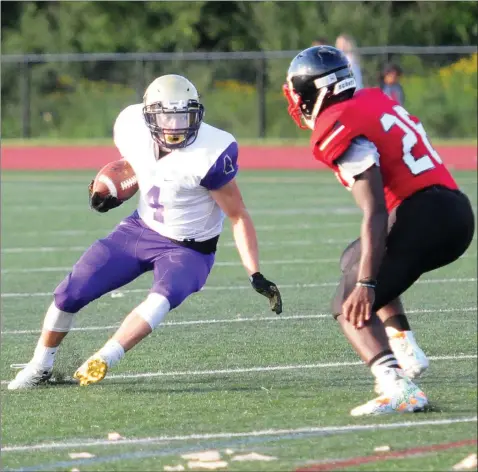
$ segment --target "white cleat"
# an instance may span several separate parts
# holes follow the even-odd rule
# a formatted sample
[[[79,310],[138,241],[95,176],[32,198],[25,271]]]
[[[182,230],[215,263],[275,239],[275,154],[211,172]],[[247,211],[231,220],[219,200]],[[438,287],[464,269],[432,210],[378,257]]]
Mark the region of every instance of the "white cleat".
[[[23,369],[19,371],[15,378],[8,384],[8,390],[14,390],[27,389],[34,388],[44,383],[49,380],[52,375],[52,370],[46,369],[34,364],[27,364]]]
[[[409,331],[399,332],[389,337],[389,344],[399,364],[408,378],[412,379],[419,378],[429,366],[429,361],[425,354],[418,345],[414,337],[413,332]]]
[[[355,408],[351,412],[351,416],[379,415],[383,414],[415,412],[424,411],[428,404],[428,400],[425,394],[409,379],[404,376],[403,370],[387,368],[386,376],[382,376],[380,383],[381,389],[384,393],[376,399],[370,401],[365,404]]]
[[[411,379],[417,379],[426,371],[429,366],[429,361],[422,349],[418,345],[414,337],[413,332],[409,331],[399,332],[389,336],[389,343],[396,359],[407,377]],[[375,387],[375,391],[378,395],[383,393],[377,381]]]
[[[95,383],[99,382],[105,378],[108,369],[108,365],[105,359],[96,354],[91,357],[81,366],[77,370],[74,375],[74,378],[78,380],[81,386],[86,386]]]

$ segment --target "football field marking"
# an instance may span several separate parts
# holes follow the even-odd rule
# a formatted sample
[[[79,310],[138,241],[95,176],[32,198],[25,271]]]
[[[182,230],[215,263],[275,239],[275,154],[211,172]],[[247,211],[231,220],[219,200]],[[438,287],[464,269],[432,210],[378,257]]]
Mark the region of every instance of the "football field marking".
[[[441,279],[427,279],[419,280],[414,284],[456,283],[463,283],[476,282],[478,278],[445,278]],[[337,285],[337,281],[331,282],[316,283],[304,284],[279,284],[280,289],[292,288],[303,289],[323,287],[333,287]],[[8,293],[1,293],[1,298],[15,298],[52,296],[52,292],[30,292]],[[199,291],[220,291],[251,290],[251,285],[232,285],[230,286],[205,286]],[[140,288],[136,289],[130,289],[120,290],[123,294],[134,293],[141,293],[151,290],[148,288]]]
[[[310,224],[306,223],[293,225],[291,224],[285,224],[255,225],[256,230],[265,232],[269,231],[288,230],[320,229],[327,228],[340,228],[360,225],[360,221],[348,221],[344,222],[325,222],[321,224]],[[112,231],[113,227],[91,230],[80,229],[62,230],[38,231],[22,231],[8,232],[9,236],[15,235],[18,236],[34,236],[47,235],[70,236],[104,233],[106,234]],[[229,231],[226,227],[225,232]]]
[[[349,201],[337,199],[337,202],[344,204],[339,206],[335,205],[317,207],[320,203],[320,196],[310,200],[307,204],[311,207],[290,207],[292,208],[282,207],[281,209],[269,208],[249,208],[249,213],[253,215],[307,215],[354,214],[360,214],[359,208],[355,206],[348,206]],[[18,212],[33,211],[37,212],[42,211],[64,211],[70,213],[75,210],[80,210],[77,212],[86,215],[91,213],[87,205],[3,205],[4,218],[7,210],[18,215]]]
[[[286,365],[270,366],[261,366],[245,368],[239,368],[195,371],[150,372],[146,373],[128,374],[117,374],[107,376],[103,381],[119,379],[130,379],[147,378],[166,377],[211,376],[217,375],[266,372],[303,370],[327,368],[346,367],[365,365],[362,361],[351,361],[349,362],[317,363],[311,364]],[[437,361],[446,361],[450,360],[454,361],[478,359],[476,354],[459,354],[461,355],[430,356],[428,360]]]
[[[89,246],[50,246],[30,247],[26,247],[9,247],[1,249],[1,253],[6,254],[16,254],[50,252],[70,252],[85,251]],[[272,241],[264,241],[259,245],[263,247],[299,246],[307,246],[315,244],[319,245],[322,244],[347,244],[351,242],[351,238],[336,239],[333,238],[314,240],[294,240]],[[219,249],[226,247],[236,247],[234,242],[231,241],[219,244]]]
[[[153,372],[117,374],[108,375],[102,382],[107,382],[113,380],[158,378],[161,377],[186,377],[205,376],[228,375],[254,373],[267,373],[281,371],[291,371],[330,368],[351,367],[365,365],[362,361],[349,361],[345,362],[318,363],[310,364],[283,365],[269,366],[241,367],[237,368],[188,371],[179,371]],[[477,354],[456,354],[458,355],[430,356],[428,360],[435,361],[451,361],[472,360],[477,359]],[[9,383],[9,380],[1,380],[2,385]]]
[[[332,196],[325,196],[319,192],[315,193],[306,192],[295,194],[295,202],[289,202],[295,205],[299,204],[303,204],[302,210],[305,210],[316,205],[320,205],[321,209],[329,209],[335,206],[348,206],[353,202],[347,194]],[[25,200],[23,204],[17,200],[12,204],[6,206],[6,209],[13,211],[20,212],[23,210],[51,210],[60,211],[68,209],[75,210],[79,210],[84,212],[91,211],[88,205],[79,200],[74,200],[67,204],[51,204],[51,199],[41,201],[36,204],[30,205],[32,197],[29,192],[29,198]],[[264,198],[277,197],[266,192],[252,196],[258,202],[265,201]],[[255,206],[249,208],[249,212],[261,212],[270,210],[273,208]],[[111,179],[109,185],[113,186]],[[290,209],[297,210],[295,206]],[[105,181],[103,183],[108,185],[104,176]],[[331,195],[328,191],[325,195]],[[43,205],[40,203],[46,203]]]
[[[163,327],[186,326],[197,325],[220,324],[256,322],[278,322],[290,320],[328,319],[332,320],[332,315],[324,313],[310,315],[273,316],[267,317],[247,317],[235,318],[195,320],[173,321],[166,321],[159,326]],[[470,312],[477,311],[477,307],[468,307],[464,308],[434,309],[425,309],[407,310],[407,314],[443,313],[460,312]],[[113,329],[119,327],[119,322],[118,324],[103,326],[89,326],[73,328],[69,331],[92,331]],[[8,330],[0,332],[2,335],[41,334],[41,329],[35,329],[33,330]]]
[[[338,182],[331,173],[327,172],[327,169],[316,169],[307,171],[301,170],[294,170],[293,172],[305,173],[312,176],[295,176],[288,172],[280,171],[281,175],[269,176],[250,176],[246,174],[252,170],[246,171],[239,175],[238,180],[240,184],[269,184],[273,185],[292,184],[329,185],[340,189]],[[15,188],[24,185],[29,188],[32,186],[47,186],[49,191],[52,187],[56,189],[62,188],[66,190],[70,191],[72,186],[76,185],[83,189],[85,181],[84,177],[69,176],[67,185],[63,177],[51,175],[44,177],[36,174],[32,177],[24,176],[11,176],[7,173],[3,173],[1,181],[4,184],[10,184],[15,185]],[[460,185],[467,185],[476,184],[477,180],[476,177],[469,177],[465,175],[454,174],[459,181]],[[305,142],[304,146],[307,147],[309,143]]]
[[[338,258],[296,259],[275,259],[269,260],[265,259],[261,261],[263,265],[289,265],[306,264],[339,263],[339,258]],[[70,272],[73,266],[54,266],[50,267],[46,267],[34,268],[6,269],[1,269],[1,274],[22,273],[31,273],[54,272]],[[242,267],[242,263],[239,261],[219,261],[214,263],[214,267]],[[465,254],[459,258],[461,259],[470,258],[476,258],[476,254]]]
[[[297,468],[294,472],[315,472],[330,471],[338,469],[343,470],[354,466],[356,467],[362,464],[366,464],[393,459],[400,459],[409,457],[426,455],[446,450],[461,448],[468,446],[476,446],[478,440],[474,439],[468,439],[459,441],[435,444],[397,450],[394,451],[382,452],[366,456],[357,456],[344,459],[340,458],[335,460],[328,460],[322,461],[316,464],[310,464]]]
[[[276,209],[272,208],[249,208],[249,213],[253,215],[306,215],[355,214],[359,215],[361,210],[357,207],[348,205],[351,199],[333,198],[323,199],[319,195],[310,197],[298,197],[304,200],[304,205],[298,208],[296,207]],[[79,214],[87,214],[90,210],[87,205],[83,204],[53,205],[6,205],[4,204],[2,208],[4,213],[4,219],[6,214],[11,211],[12,215],[24,212],[54,211],[71,213],[75,211]],[[476,206],[476,201],[471,199],[472,206]]]
[[[284,429],[276,429],[256,430],[244,432],[223,432],[202,434],[178,435],[122,439],[115,441],[100,439],[88,439],[77,441],[63,441],[48,443],[41,443],[29,445],[15,445],[2,447],[2,453],[9,452],[22,452],[27,451],[50,450],[95,446],[105,446],[138,445],[177,441],[182,441],[220,439],[245,438],[264,436],[276,436],[279,440],[281,436],[299,435],[315,433],[335,433],[359,431],[381,430],[425,426],[435,426],[465,423],[477,422],[477,416],[471,417],[453,418],[437,420],[409,421],[390,423],[375,423],[359,425],[353,424],[341,426],[307,427]]]
[[[339,257],[335,258],[303,259],[267,260],[263,260],[261,261],[263,265],[285,265],[331,263],[339,263]],[[70,272],[73,266],[66,266],[64,267],[50,267],[32,268],[10,269],[2,269],[0,273],[4,274],[14,273],[55,272]],[[214,267],[242,267],[242,263],[239,261],[219,261],[214,263]]]

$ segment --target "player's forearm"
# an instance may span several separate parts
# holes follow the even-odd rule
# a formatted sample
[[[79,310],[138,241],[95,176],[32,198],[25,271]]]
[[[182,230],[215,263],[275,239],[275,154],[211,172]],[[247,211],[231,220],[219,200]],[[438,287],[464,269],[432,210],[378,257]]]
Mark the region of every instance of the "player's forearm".
[[[258,256],[258,245],[256,232],[251,218],[246,209],[241,214],[241,215],[231,219],[233,234],[236,246],[240,256],[243,265],[249,276],[260,271]]]
[[[361,228],[361,257],[358,275],[358,280],[369,278],[376,279],[385,251],[388,215],[386,211],[379,211],[364,215]]]

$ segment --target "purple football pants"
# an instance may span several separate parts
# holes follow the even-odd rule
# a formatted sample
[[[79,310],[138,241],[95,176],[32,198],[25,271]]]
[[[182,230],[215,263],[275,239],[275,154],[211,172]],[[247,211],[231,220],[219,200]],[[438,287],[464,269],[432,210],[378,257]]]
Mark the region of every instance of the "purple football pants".
[[[151,292],[161,294],[167,298],[172,309],[178,306],[191,294],[198,291],[204,286],[214,262],[215,254],[204,255],[194,250],[177,245],[148,227],[136,212],[123,220],[106,238],[99,240],[89,247],[73,267],[72,271],[59,285],[54,292],[55,304],[60,310],[70,313],[75,313],[92,301],[111,291],[128,284],[142,274],[149,271],[154,271],[154,280]]]

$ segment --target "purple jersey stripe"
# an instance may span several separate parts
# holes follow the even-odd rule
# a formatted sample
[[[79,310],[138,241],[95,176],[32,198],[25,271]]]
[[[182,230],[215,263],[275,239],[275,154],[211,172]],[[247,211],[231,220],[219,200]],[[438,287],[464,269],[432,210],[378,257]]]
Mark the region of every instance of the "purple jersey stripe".
[[[237,159],[238,157],[238,147],[237,142],[233,142],[223,151],[201,181],[199,184],[209,190],[217,190],[232,180],[237,173],[238,169]]]

